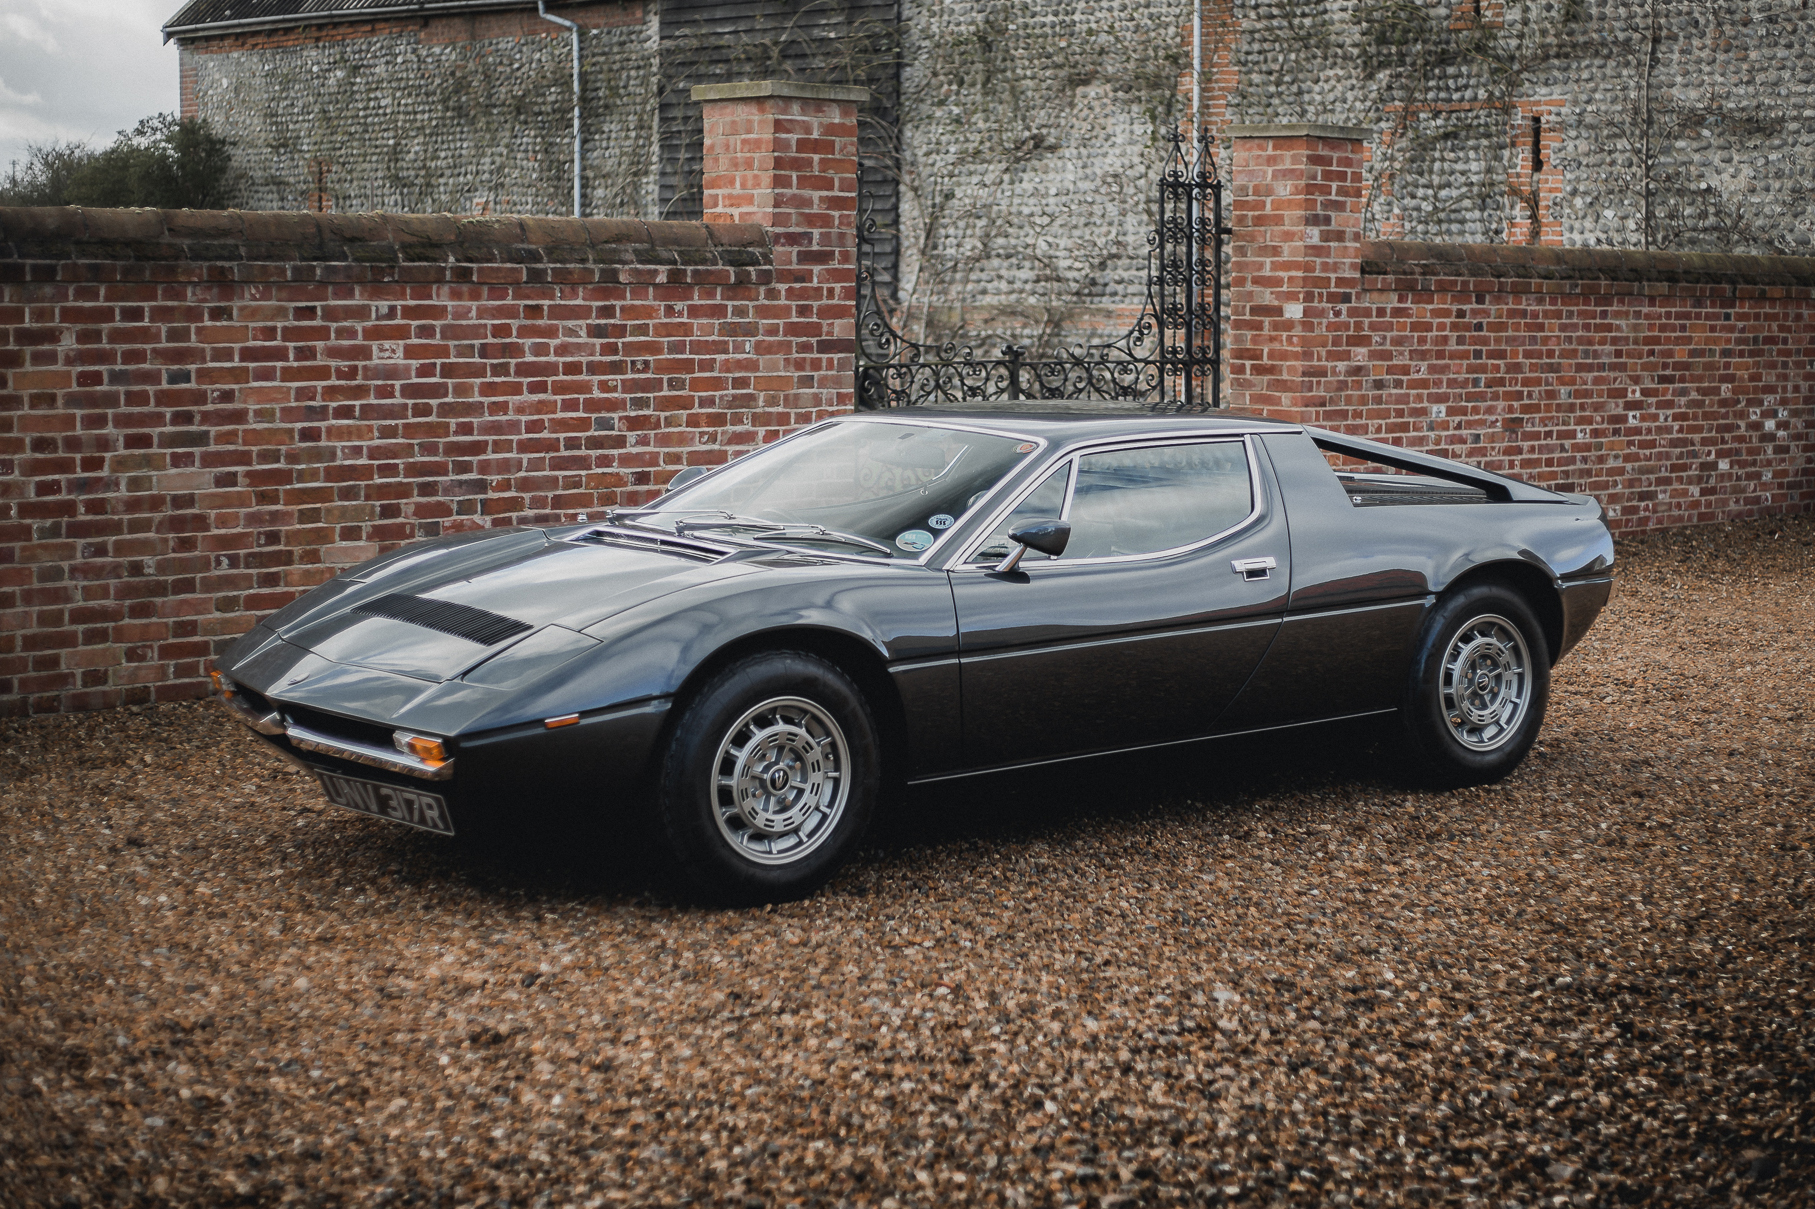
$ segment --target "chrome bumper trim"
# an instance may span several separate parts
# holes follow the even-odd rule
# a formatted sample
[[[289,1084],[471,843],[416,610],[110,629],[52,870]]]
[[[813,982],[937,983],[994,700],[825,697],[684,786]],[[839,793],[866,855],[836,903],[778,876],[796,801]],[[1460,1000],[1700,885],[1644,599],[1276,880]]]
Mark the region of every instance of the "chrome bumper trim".
[[[259,733],[270,736],[284,735],[286,729],[280,715],[275,711],[264,714],[259,713],[237,693],[223,694],[221,700],[232,716]]]
[[[448,780],[452,775],[455,762],[452,758],[435,766],[395,750],[381,748],[313,731],[292,722],[284,729],[290,742],[299,749],[333,756],[356,763],[433,781]]]
[[[320,733],[284,720],[278,711],[261,714],[236,693],[221,696],[222,703],[233,717],[259,733],[270,737],[287,737],[294,748],[334,756],[351,762],[395,772],[430,781],[444,781],[452,776],[454,763],[452,759],[433,765],[402,752],[378,747]]]

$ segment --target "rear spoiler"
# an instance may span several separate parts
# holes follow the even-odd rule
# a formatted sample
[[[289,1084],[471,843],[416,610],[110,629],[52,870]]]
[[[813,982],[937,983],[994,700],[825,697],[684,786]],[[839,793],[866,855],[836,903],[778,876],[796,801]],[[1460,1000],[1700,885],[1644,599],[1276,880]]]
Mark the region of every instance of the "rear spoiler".
[[[1402,449],[1379,442],[1309,427],[1304,430],[1319,449],[1484,490],[1491,502],[1566,502],[1565,497],[1551,491],[1439,456]]]

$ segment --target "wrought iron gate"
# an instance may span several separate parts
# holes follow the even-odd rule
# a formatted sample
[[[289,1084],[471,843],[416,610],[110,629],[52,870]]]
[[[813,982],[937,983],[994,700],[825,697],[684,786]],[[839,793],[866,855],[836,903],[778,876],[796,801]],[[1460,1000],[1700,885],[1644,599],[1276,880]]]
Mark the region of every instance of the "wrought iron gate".
[[[873,218],[859,223],[857,405],[865,409],[941,404],[1096,400],[1143,406],[1155,411],[1196,411],[1219,407],[1222,336],[1222,184],[1215,173],[1215,143],[1205,129],[1194,142],[1176,129],[1157,187],[1157,225],[1150,235],[1145,299],[1135,323],[1113,341],[1077,344],[1045,359],[1028,359],[1026,350],[1009,343],[993,358],[958,343],[928,344],[909,339],[897,329],[887,303],[879,294],[871,247],[876,232]]]

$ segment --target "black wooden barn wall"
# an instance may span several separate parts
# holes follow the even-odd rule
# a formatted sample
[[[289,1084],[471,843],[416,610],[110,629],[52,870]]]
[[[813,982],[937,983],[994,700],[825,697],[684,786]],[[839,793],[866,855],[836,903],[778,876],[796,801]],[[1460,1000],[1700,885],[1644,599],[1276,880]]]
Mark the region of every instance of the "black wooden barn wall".
[[[872,97],[859,111],[861,186],[867,211],[875,219],[878,235],[872,258],[881,280],[892,281],[896,258],[898,189],[893,167],[900,85],[900,0],[660,0],[659,210],[661,218],[683,220],[701,218],[702,131],[700,105],[688,95],[694,85],[748,80],[793,79],[867,87]]]

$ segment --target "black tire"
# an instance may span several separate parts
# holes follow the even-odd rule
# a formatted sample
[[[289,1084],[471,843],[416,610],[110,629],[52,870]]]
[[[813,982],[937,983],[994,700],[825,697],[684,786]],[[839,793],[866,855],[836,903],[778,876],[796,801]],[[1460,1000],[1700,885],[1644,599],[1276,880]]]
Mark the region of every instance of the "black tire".
[[[716,674],[686,703],[672,727],[656,785],[656,841],[671,888],[688,900],[719,905],[747,905],[797,899],[814,893],[843,865],[869,825],[880,788],[880,747],[871,710],[855,684],[831,662],[801,651],[772,651],[745,657]]]
[[[1490,582],[1465,587],[1441,597],[1425,623],[1413,652],[1401,717],[1420,780],[1446,787],[1482,784],[1502,779],[1520,764],[1540,731],[1548,701],[1550,656],[1543,631],[1525,598],[1506,585]]]

